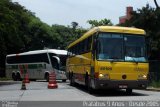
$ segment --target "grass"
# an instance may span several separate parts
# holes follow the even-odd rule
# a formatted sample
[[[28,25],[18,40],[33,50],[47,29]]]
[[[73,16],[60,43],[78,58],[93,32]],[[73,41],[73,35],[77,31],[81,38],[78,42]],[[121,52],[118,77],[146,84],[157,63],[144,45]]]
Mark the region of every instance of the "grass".
[[[160,80],[158,81],[153,81],[148,85],[156,88],[160,88]]]

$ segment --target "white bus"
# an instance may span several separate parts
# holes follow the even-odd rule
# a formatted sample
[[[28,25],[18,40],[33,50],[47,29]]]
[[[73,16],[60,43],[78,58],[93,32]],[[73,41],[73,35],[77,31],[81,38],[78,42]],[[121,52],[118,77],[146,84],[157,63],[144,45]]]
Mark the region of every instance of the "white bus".
[[[20,69],[23,71],[25,68],[19,68],[22,66],[27,65],[28,67],[27,71],[29,75],[29,79],[33,80],[42,79],[46,79],[48,82],[49,78],[49,74],[51,71],[55,71],[56,75],[56,79],[59,80],[63,80],[61,81],[65,82],[67,78],[66,75],[65,68],[66,64],[67,52],[66,50],[48,49],[46,50],[40,50],[32,51],[16,54],[11,54],[6,56],[6,77],[11,78],[15,81],[23,79],[23,73],[21,73]]]

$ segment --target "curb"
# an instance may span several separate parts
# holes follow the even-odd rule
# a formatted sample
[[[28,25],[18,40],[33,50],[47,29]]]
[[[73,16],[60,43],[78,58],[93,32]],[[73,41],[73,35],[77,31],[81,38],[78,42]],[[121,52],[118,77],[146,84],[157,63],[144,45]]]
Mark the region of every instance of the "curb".
[[[0,81],[0,85],[5,85],[18,84],[22,82],[20,81]]]
[[[149,87],[145,90],[149,91],[153,91],[160,92],[160,88]]]

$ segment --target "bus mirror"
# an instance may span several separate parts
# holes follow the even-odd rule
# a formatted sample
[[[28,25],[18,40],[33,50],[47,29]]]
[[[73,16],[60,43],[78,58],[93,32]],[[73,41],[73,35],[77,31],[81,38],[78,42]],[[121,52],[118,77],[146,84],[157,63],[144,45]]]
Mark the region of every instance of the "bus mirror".
[[[59,57],[55,56],[52,56],[52,58],[54,58],[57,62],[59,65],[60,61]]]
[[[60,66],[60,61],[59,57],[55,56],[52,56],[52,65],[59,70]]]

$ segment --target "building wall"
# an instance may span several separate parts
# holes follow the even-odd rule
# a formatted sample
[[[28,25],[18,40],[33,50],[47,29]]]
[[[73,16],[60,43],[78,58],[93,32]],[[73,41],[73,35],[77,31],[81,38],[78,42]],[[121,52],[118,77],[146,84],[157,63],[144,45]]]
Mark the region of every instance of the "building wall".
[[[127,20],[131,19],[132,16],[131,13],[133,11],[133,7],[127,7],[126,12],[126,16]]]
[[[121,17],[120,16],[119,21],[120,24],[125,23],[126,19],[126,17]]]
[[[126,8],[126,15],[124,16],[119,17],[119,24],[125,23],[127,21],[125,20],[130,20],[132,16],[131,13],[133,11],[133,7],[129,6],[127,7]]]

